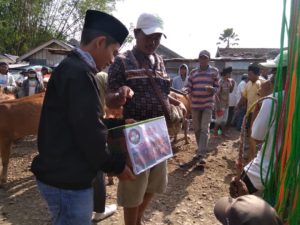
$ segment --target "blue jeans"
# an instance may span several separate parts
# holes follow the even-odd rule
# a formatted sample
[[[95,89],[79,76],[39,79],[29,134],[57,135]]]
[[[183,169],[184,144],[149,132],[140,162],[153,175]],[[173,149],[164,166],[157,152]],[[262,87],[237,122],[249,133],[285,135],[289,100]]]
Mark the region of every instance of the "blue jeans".
[[[37,180],[37,184],[40,192],[43,197],[46,201],[52,218],[53,225],[91,225],[91,221],[93,209],[93,189],[91,188],[80,190],[67,190],[54,187],[41,182]]]
[[[237,113],[236,122],[236,126],[237,130],[239,130],[240,132],[242,124],[243,120],[244,117],[246,113],[246,109],[245,107],[241,107]]]

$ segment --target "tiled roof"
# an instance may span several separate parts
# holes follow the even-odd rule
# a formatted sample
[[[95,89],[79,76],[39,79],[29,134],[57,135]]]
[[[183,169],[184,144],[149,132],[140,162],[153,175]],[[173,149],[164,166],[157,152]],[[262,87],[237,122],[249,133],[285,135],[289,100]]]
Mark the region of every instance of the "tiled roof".
[[[231,58],[231,57],[250,58],[272,59],[274,59],[278,54],[280,49],[278,48],[218,48],[216,55],[216,57]]]
[[[184,58],[178,54],[170,49],[161,44],[160,44],[156,51],[156,53],[163,57],[164,59],[177,58]]]

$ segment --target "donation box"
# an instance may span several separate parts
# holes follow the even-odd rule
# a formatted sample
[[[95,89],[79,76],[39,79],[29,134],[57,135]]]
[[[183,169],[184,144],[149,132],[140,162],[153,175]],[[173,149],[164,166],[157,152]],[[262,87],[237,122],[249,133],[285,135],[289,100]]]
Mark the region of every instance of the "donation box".
[[[125,152],[129,158],[131,166],[133,171],[136,175],[141,173],[162,162],[173,156],[172,150],[165,118],[163,116],[130,124],[109,129],[108,138],[108,147],[111,152]]]

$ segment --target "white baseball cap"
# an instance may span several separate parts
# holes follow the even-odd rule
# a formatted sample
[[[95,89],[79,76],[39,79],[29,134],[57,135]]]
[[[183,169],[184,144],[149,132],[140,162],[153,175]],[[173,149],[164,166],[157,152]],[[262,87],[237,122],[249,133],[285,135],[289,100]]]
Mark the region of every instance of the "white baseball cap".
[[[147,35],[149,35],[155,33],[162,33],[166,38],[166,36],[163,31],[163,21],[157,14],[143,13],[139,16],[139,17],[137,22],[136,29],[140,29]]]
[[[266,62],[259,63],[260,66],[267,68],[277,68],[279,66],[280,54],[278,54],[274,60],[269,60]],[[282,66],[283,67],[284,67],[288,65],[288,52],[289,51],[285,50],[283,51]]]

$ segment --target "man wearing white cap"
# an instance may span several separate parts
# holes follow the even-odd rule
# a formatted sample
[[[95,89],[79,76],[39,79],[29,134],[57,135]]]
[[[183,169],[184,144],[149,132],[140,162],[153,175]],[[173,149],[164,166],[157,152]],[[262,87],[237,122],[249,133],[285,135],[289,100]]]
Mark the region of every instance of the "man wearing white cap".
[[[161,57],[155,53],[160,43],[161,37],[164,35],[163,30],[163,20],[158,16],[153,14],[143,13],[138,19],[134,33],[136,41],[136,46],[132,49],[116,57],[115,61],[111,66],[108,72],[108,85],[109,93],[107,99],[108,107],[117,107],[116,102],[123,100],[123,113],[124,119],[131,118],[139,121],[164,115],[164,106],[157,93],[160,92],[161,98],[168,104],[180,105],[180,107],[185,108],[176,100],[168,97],[170,90],[170,78],[167,74],[165,68],[164,63]],[[136,176],[134,181],[119,182],[118,193],[118,204],[124,207],[124,215],[125,225],[140,225],[145,210],[153,197],[155,193],[161,193],[165,191],[167,183],[167,165],[165,161]],[[157,91],[155,91],[152,81],[156,82]],[[135,92],[128,98],[128,92]]]

